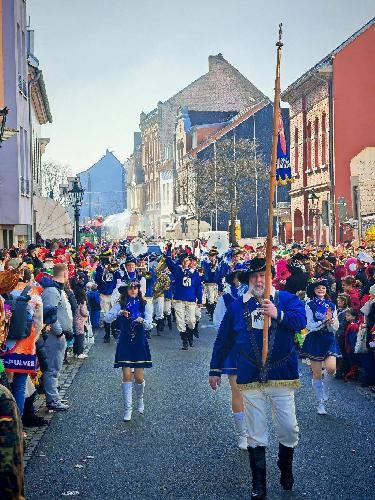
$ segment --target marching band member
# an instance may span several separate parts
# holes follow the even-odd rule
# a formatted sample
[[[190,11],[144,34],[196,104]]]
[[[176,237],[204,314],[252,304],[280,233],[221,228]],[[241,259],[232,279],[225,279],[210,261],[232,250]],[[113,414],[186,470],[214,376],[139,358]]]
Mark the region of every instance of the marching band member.
[[[248,433],[248,448],[252,477],[252,498],[262,499],[266,498],[266,448],[268,443],[267,430],[266,401],[271,399],[279,441],[278,466],[281,472],[280,483],[285,490],[291,490],[294,483],[292,467],[294,449],[298,442],[298,428],[295,411],[294,391],[299,385],[298,356],[294,346],[294,333],[306,327],[306,315],[304,306],[296,296],[284,291],[277,292],[273,289],[270,298],[264,299],[266,261],[262,258],[254,258],[249,263],[248,268],[239,275],[240,281],[249,285],[248,291],[230,305],[221,324],[214,346],[211,362],[209,382],[213,390],[217,389],[221,381],[221,375],[227,357],[235,345],[237,349],[237,384],[242,391],[245,407],[246,422]],[[262,361],[263,333],[264,315],[272,319],[268,334],[269,350],[265,365]]]
[[[225,277],[231,272],[245,268],[246,266],[244,262],[244,250],[238,247],[230,250],[226,253],[231,257],[229,263],[226,258],[223,258],[219,265],[217,269],[217,275],[216,277],[218,285],[218,290],[221,294],[224,289],[224,281]]]
[[[231,390],[232,408],[232,412],[237,433],[238,439],[238,447],[243,450],[247,450],[247,446],[248,433],[245,420],[244,405],[242,394],[238,387],[236,382],[237,372],[236,362],[237,354],[236,345],[228,355],[224,363],[222,374],[227,374]],[[232,302],[242,295],[247,289],[245,285],[242,285],[238,278],[238,274],[242,271],[234,271],[225,278],[227,286],[224,294],[219,297],[214,313],[213,320],[215,329],[218,331],[225,314]]]
[[[152,318],[154,314],[153,293],[154,285],[156,281],[156,274],[154,268],[150,266],[149,270],[145,271],[144,272],[142,277],[145,281],[145,287],[144,298],[146,302],[146,307],[148,311]],[[146,335],[149,340],[151,337],[151,330],[154,325],[152,323],[150,328],[147,327]],[[151,255],[150,258],[151,260]]]
[[[122,279],[122,281],[127,282],[136,280],[140,282],[140,288],[143,295],[144,296],[146,292],[146,280],[142,273],[138,272],[136,265],[137,265],[137,259],[133,256],[127,256],[125,261],[123,270],[124,272]]]
[[[186,254],[180,254],[180,264],[175,263],[171,256],[171,244],[168,244],[166,256],[166,263],[173,276],[175,281],[174,302],[174,306],[176,317],[177,328],[180,334],[182,342],[182,350],[188,350],[189,346],[193,348],[193,333],[196,322],[196,306],[197,302],[201,307],[202,301],[202,284],[198,272],[190,268],[190,257]]]
[[[218,269],[218,251],[213,247],[208,254],[208,261],[202,261],[202,267],[204,270],[204,285],[206,296],[206,307],[211,321],[213,321],[213,317],[218,295],[217,271]]]
[[[101,262],[96,269],[95,276],[95,282],[97,285],[100,296],[100,303],[101,311],[104,315],[111,309],[111,300],[112,294],[116,288],[118,280],[121,280],[121,275],[118,270],[114,270],[114,266],[111,266],[110,260],[108,254],[101,254]],[[111,329],[110,324],[103,319],[103,324],[105,332],[104,339],[104,343],[109,343],[111,331],[113,336],[115,337],[115,324],[113,324]]]
[[[198,267],[198,259],[196,256],[192,255],[190,257],[190,268],[198,273],[199,276],[201,281],[202,289],[202,304],[203,304],[203,296],[204,292],[203,283],[204,275],[204,271],[202,268]],[[199,338],[199,323],[201,319],[202,311],[202,305],[200,304],[196,303],[195,315],[196,321],[195,326],[193,331],[193,335],[197,338]]]
[[[154,314],[157,325],[157,336],[159,336],[164,329],[164,303],[165,299],[164,295],[165,291],[170,287],[170,281],[169,274],[165,272],[165,257],[166,256],[162,255],[159,260],[155,268],[155,272],[156,278],[153,288],[153,296]]]
[[[143,298],[140,289],[140,284],[137,280],[119,287],[120,296],[119,300],[105,316],[105,321],[109,324],[117,320],[118,326],[120,330],[120,337],[117,345],[114,366],[115,368],[122,367],[122,388],[123,392],[125,413],[124,414],[124,421],[130,421],[132,417],[133,403],[133,399],[132,395],[134,386],[136,411],[142,415],[144,412],[144,404],[143,397],[145,384],[144,379],[144,369],[152,367],[151,355],[146,335],[146,328],[150,329],[152,322],[152,317],[146,307],[146,302]],[[131,370],[134,369],[134,376]]]
[[[172,330],[172,311],[173,289],[173,283],[172,276],[168,268],[165,272],[168,274],[170,281],[170,286],[166,289],[164,291],[164,316],[167,321],[168,326],[169,330]]]
[[[326,280],[311,282],[307,288],[307,294],[310,300],[306,305],[307,327],[308,333],[305,338],[301,351],[301,357],[310,359],[312,372],[312,386],[316,396],[317,402],[317,410],[318,414],[323,415],[327,414],[324,403],[328,400],[328,386],[332,379],[336,371],[336,358],[341,356],[336,340],[335,334],[339,327],[339,323],[338,319],[336,306],[328,299],[327,292],[329,284]],[[325,367],[324,382],[322,379],[322,372],[323,364]]]

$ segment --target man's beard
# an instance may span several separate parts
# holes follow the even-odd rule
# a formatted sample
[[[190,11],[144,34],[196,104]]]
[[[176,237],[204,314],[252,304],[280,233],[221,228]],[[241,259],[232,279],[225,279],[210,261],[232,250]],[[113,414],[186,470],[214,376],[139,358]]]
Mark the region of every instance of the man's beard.
[[[264,296],[265,289],[262,285],[262,287],[249,286],[249,291],[254,297],[259,298],[263,298]]]

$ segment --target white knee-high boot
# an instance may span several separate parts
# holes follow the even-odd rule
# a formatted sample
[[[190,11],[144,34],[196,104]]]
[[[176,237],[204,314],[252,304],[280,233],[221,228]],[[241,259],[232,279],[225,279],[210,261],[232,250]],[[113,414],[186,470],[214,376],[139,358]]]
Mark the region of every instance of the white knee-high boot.
[[[331,384],[334,378],[334,375],[328,373],[328,372],[325,368],[324,372],[323,387],[323,401],[326,402],[329,400],[329,399]]]
[[[130,421],[132,416],[132,387],[133,383],[131,382],[123,382],[122,387],[123,391],[124,403],[124,407],[125,411],[123,420],[126,421]]]
[[[144,402],[143,397],[144,393],[145,381],[144,381],[140,384],[134,382],[135,393],[136,399],[136,410],[141,414],[145,413],[144,412]]]
[[[324,415],[327,413],[325,409],[323,397],[323,381],[320,379],[312,379],[312,384],[316,397],[316,398],[318,405],[317,410],[318,414]]]
[[[232,414],[233,416],[238,438],[238,447],[242,450],[247,450],[248,445],[247,441],[248,435],[247,427],[246,426],[245,413],[243,412],[233,412]]]

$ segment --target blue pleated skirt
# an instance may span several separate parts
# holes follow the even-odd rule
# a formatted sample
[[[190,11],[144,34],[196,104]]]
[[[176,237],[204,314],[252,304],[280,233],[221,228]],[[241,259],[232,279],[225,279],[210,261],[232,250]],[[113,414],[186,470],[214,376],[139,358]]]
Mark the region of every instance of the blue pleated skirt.
[[[327,330],[323,330],[319,331],[314,331],[307,334],[302,345],[300,356],[302,358],[307,358],[313,361],[323,361],[328,357],[332,356],[337,357],[341,357],[341,353],[335,337],[334,333],[330,332]]]
[[[136,335],[133,337],[127,329],[121,329],[121,331],[116,350],[114,366],[116,368],[120,367],[141,368],[152,368],[152,363],[149,345],[142,325],[138,325],[136,331]]]

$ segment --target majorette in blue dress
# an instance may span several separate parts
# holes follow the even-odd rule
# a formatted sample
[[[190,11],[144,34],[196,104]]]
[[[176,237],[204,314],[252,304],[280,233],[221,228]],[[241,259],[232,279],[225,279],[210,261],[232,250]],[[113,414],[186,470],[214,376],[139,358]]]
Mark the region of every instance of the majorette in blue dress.
[[[335,333],[339,326],[336,307],[332,302],[327,299],[321,299],[315,296],[311,301],[306,304],[307,327],[308,333],[302,345],[300,357],[309,359],[313,361],[322,361],[330,356],[340,357],[341,354],[335,338]],[[333,322],[331,326],[325,323],[327,312],[331,308]]]
[[[147,338],[144,329],[148,329],[152,323],[152,318],[148,309],[143,305],[138,297],[134,298],[128,297],[126,307],[121,308],[120,303],[116,303],[106,315],[104,320],[109,323],[117,319],[117,324],[120,331],[120,336],[117,345],[115,357],[114,367],[147,368],[152,367],[151,355]],[[119,314],[121,309],[126,310],[130,313],[128,318]],[[143,317],[144,322],[140,323],[135,320],[139,317]]]

